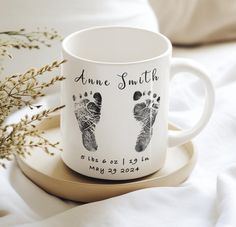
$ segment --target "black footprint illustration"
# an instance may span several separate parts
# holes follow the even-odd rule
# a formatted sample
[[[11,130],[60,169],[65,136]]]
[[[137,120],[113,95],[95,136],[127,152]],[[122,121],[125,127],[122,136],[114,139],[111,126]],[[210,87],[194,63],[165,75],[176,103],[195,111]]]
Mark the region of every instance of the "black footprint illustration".
[[[152,94],[150,90],[147,94],[136,91],[133,96],[133,100],[136,101],[140,100],[143,96],[144,100],[143,101],[138,103],[134,106],[133,113],[136,120],[141,123],[142,127],[140,134],[138,136],[136,143],[135,150],[138,152],[144,151],[148,145],[151,139],[152,135],[153,128],[152,128],[156,118],[158,111],[160,100],[160,96],[157,97],[157,94]]]
[[[75,95],[72,96],[73,100],[75,103],[74,105],[75,109],[74,113],[79,125],[80,131],[81,129],[83,143],[84,147],[89,151],[96,151],[98,147],[95,137],[95,130],[96,126],[100,119],[101,111],[102,98],[100,93],[98,92],[97,92],[92,95],[92,92],[89,93],[89,95],[86,91],[83,96],[81,95],[80,94],[78,99]]]

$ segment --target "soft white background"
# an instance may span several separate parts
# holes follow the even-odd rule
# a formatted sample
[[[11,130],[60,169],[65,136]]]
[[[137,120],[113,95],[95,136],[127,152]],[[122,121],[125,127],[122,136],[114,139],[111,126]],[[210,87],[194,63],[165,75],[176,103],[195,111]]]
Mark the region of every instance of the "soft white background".
[[[8,170],[0,170],[0,226],[11,226],[23,224],[27,226],[116,226],[135,226],[196,227],[232,227],[236,226],[236,150],[236,104],[235,100],[236,92],[236,42],[232,42],[189,48],[174,48],[174,56],[190,57],[203,64],[211,73],[211,77],[216,89],[216,104],[214,113],[210,122],[203,132],[194,140],[199,152],[197,165],[188,181],[178,187],[156,188],[141,190],[121,196],[98,202],[83,205],[59,199],[48,194],[36,186],[21,173],[15,162],[9,163]],[[200,115],[204,97],[200,82],[187,75],[175,79],[171,86],[170,120],[184,128],[191,127]],[[0,8],[1,20],[4,11],[6,19],[0,21],[1,29],[6,29],[6,22],[11,26],[10,21],[19,21],[23,18],[15,16],[10,20],[7,16],[12,9],[7,5],[15,1],[0,0],[4,7]],[[140,12],[145,8],[146,1],[139,0],[138,6],[131,1],[122,2],[131,3],[124,9],[128,12],[135,12],[134,7]],[[139,18],[147,18],[141,13]],[[153,20],[149,18],[151,23],[156,24]],[[115,0],[110,4],[115,4]],[[93,18],[90,14],[89,19]]]
[[[56,29],[62,37],[64,37],[75,31],[93,26],[112,25],[118,25],[139,27],[148,29],[153,31],[157,31],[157,22],[154,13],[148,3],[148,0],[98,0],[71,0],[69,1],[63,0],[0,0],[0,30],[6,31],[11,30],[17,30],[24,28],[28,31],[34,31],[38,28],[41,30],[49,30],[52,28]],[[32,67],[40,67],[53,61],[61,59],[61,43],[58,41],[54,41],[52,47],[49,48],[42,46],[40,51],[36,50],[26,51],[10,51],[14,57],[14,67],[12,67],[12,60],[7,59],[3,62],[5,70],[5,75],[18,72],[23,72]],[[45,80],[52,75],[47,73],[42,79]],[[58,86],[50,89],[50,93],[58,89]],[[53,73],[59,73],[59,70]]]

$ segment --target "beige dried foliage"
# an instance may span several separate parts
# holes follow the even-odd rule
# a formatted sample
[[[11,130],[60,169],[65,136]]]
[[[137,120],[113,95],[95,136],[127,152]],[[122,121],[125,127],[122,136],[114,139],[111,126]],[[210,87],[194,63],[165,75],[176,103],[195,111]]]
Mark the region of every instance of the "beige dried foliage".
[[[38,69],[32,68],[22,74],[17,74],[5,77],[5,79],[0,82],[0,159],[0,166],[5,167],[5,160],[11,160],[16,155],[20,155],[24,157],[30,154],[33,148],[39,148],[50,155],[54,154],[50,150],[50,148],[58,148],[59,142],[52,143],[43,136],[43,132],[37,129],[36,124],[53,114],[65,106],[61,106],[50,110],[44,110],[38,114],[31,116],[33,117],[26,116],[23,118],[16,124],[5,124],[6,120],[13,111],[28,106],[30,109],[42,107],[34,104],[36,99],[45,95],[44,90],[49,87],[53,86],[57,82],[59,82],[65,79],[63,76],[56,76],[49,81],[45,82],[41,82],[40,77],[47,72],[51,72],[65,62],[65,60],[62,61],[55,61]],[[0,54],[1,57],[11,56],[8,50],[10,48],[15,48],[19,49],[24,48],[30,49],[34,48],[38,49],[40,44],[48,46],[47,40],[53,40],[60,37],[55,31],[51,32],[26,32],[23,28],[19,31],[14,31],[0,32]],[[5,38],[1,40],[1,36]],[[4,37],[8,36],[8,39]]]
[[[40,29],[35,30],[37,31],[29,32],[24,29],[20,29],[19,31],[4,31],[0,32],[0,56],[3,57],[7,57],[5,56],[12,58],[12,56],[10,53],[9,49],[13,48],[16,49],[30,49],[28,50],[35,49],[40,49],[41,46],[45,46],[50,47],[51,45],[51,41],[55,40],[56,39],[61,39],[60,35],[54,29],[42,31],[41,32]]]

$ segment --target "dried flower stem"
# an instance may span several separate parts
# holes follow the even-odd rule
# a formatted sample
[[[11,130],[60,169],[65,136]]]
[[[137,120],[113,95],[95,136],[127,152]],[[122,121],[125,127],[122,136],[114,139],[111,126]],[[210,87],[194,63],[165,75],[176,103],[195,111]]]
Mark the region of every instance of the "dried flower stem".
[[[38,30],[33,32],[28,32],[24,29],[20,29],[19,31],[6,31],[0,32],[0,56],[12,58],[11,53],[10,55],[9,50],[10,48],[21,49],[39,49],[41,45],[48,47],[52,46],[51,45],[49,41],[51,41],[55,39],[60,39],[61,41],[61,38],[56,31],[52,29],[51,31],[42,31]]]
[[[52,143],[42,136],[42,132],[36,129],[35,122],[39,122],[46,118],[51,114],[61,109],[63,107],[59,107],[52,110],[45,110],[41,113],[35,115],[30,118],[26,115],[18,124],[4,125],[4,121],[15,108],[19,109],[25,106],[29,106],[31,108],[40,108],[41,106],[32,104],[36,98],[44,96],[43,90],[48,87],[53,85],[57,82],[61,81],[65,79],[63,76],[57,76],[46,82],[39,82],[37,78],[47,72],[51,72],[65,62],[65,60],[61,61],[56,61],[39,69],[31,69],[22,74],[14,75],[6,77],[4,81],[0,81],[0,155],[0,160],[11,160],[14,155],[16,154],[24,156],[30,153],[31,148],[40,148],[49,154],[53,154],[49,150],[49,148],[58,148],[58,143]],[[0,161],[0,166],[5,167],[4,162]]]
[[[9,77],[6,77],[4,81],[0,81],[0,101],[1,99],[0,108],[0,126],[15,107],[19,109],[24,106],[28,106],[33,109],[33,102],[36,98],[44,96],[43,90],[48,87],[53,85],[57,82],[66,79],[62,76],[57,76],[53,78],[48,82],[41,82],[37,81],[37,78],[47,72],[50,72],[65,62],[65,60],[59,62],[56,61],[49,65],[47,65],[39,69],[29,69],[26,73],[17,75],[13,75]]]
[[[51,114],[63,108],[63,106],[50,110],[45,110],[31,117],[26,116],[20,120],[17,124],[5,125],[5,121],[12,111],[17,108],[19,109],[25,106],[32,108],[40,108],[40,105],[34,105],[34,100],[45,95],[43,92],[45,88],[52,86],[56,83],[65,79],[63,76],[57,76],[46,82],[41,82],[37,79],[46,72],[51,72],[65,62],[64,60],[62,61],[56,61],[39,69],[31,69],[22,74],[16,74],[5,78],[4,80],[0,81],[0,162],[0,166],[5,167],[4,160],[11,160],[16,154],[24,156],[31,153],[32,148],[39,148],[52,155],[52,153],[48,148],[58,148],[58,142],[52,144],[50,141],[43,137],[42,132],[38,130],[35,124],[36,123],[46,118]],[[39,30],[32,32],[26,32],[24,28],[17,31],[8,31],[0,32],[0,58],[8,57],[13,58],[8,50],[12,48],[19,49],[38,49],[42,46],[50,47],[51,46],[49,42],[55,39],[62,39],[55,30],[47,31],[43,32]],[[0,66],[0,73],[3,69]]]
[[[0,130],[1,137],[0,142],[0,160],[10,160],[17,154],[25,157],[25,155],[30,155],[33,148],[40,148],[49,155],[53,155],[53,153],[49,151],[49,147],[54,148],[58,148],[59,142],[52,143],[41,135],[44,133],[36,128],[35,123],[39,122],[48,117],[53,113],[63,108],[65,106],[61,106],[51,110],[45,110],[42,112],[31,117],[25,116],[20,122],[16,124],[6,125],[5,127],[1,127]],[[5,167],[4,163],[0,161],[0,166]]]

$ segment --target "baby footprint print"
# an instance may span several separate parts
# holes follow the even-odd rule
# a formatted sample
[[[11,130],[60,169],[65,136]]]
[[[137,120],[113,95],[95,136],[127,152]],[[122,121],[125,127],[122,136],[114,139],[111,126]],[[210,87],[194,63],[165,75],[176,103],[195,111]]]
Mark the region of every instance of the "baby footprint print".
[[[96,151],[98,147],[97,142],[96,144],[95,132],[96,126],[100,119],[101,112],[102,98],[101,94],[98,92],[92,94],[92,92],[89,93],[85,92],[84,95],[79,95],[78,99],[74,94],[72,98],[73,98],[74,103],[74,113],[78,123],[82,136],[83,146],[89,151]]]
[[[150,142],[152,136],[153,128],[154,123],[157,115],[160,101],[160,96],[157,97],[157,94],[152,94],[150,90],[147,94],[136,91],[133,96],[133,100],[136,102],[137,101],[141,101],[135,105],[133,110],[134,118],[141,124],[142,128],[138,136],[136,143],[135,149],[138,153],[144,151]]]

